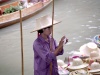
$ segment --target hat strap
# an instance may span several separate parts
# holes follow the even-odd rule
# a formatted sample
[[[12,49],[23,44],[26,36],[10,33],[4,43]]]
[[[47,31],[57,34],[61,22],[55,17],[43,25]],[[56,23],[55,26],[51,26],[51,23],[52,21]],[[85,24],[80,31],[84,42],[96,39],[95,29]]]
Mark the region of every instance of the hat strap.
[[[40,35],[39,31],[38,33],[37,31],[37,37],[41,36]]]

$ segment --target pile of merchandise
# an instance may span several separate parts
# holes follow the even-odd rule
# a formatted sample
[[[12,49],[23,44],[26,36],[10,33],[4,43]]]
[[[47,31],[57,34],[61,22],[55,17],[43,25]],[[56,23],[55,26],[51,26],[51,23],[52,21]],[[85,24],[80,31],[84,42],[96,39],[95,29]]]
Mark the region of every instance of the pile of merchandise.
[[[97,35],[93,38],[92,42],[89,42],[83,45],[79,48],[79,52],[73,53],[73,55],[68,57],[69,58],[66,58],[67,63],[62,60],[58,59],[57,61],[58,65],[58,70],[60,75],[100,75],[100,36],[98,35]]]

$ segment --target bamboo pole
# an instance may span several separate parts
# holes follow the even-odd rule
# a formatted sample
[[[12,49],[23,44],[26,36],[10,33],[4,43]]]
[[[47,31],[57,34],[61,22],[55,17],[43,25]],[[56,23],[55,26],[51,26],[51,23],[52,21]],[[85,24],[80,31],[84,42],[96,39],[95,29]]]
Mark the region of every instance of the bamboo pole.
[[[52,5],[53,6],[52,9],[52,38],[53,36],[53,27],[54,15],[54,0],[53,0]]]
[[[53,7],[52,7],[52,38],[53,38],[53,21],[54,21],[54,0],[52,1],[52,5]],[[52,65],[53,63],[52,62],[50,63],[50,75],[52,75]],[[52,40],[51,41],[52,41]],[[52,44],[51,44],[52,45]],[[51,46],[52,47],[52,46]]]
[[[22,71],[22,75],[24,75],[24,63],[23,50],[23,37],[22,24],[22,15],[21,10],[19,10],[20,16],[20,30],[21,42],[21,59],[22,65],[21,69]]]

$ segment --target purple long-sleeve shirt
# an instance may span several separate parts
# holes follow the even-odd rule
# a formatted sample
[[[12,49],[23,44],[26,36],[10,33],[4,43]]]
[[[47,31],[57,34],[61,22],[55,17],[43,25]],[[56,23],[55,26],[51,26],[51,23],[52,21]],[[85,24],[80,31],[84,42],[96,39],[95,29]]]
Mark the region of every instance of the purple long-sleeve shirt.
[[[34,75],[50,75],[50,64],[52,61],[52,75],[59,75],[58,72],[58,68],[56,56],[53,54],[55,53],[50,51],[50,42],[48,42],[43,39],[45,38],[42,38],[41,34],[34,42],[33,46],[34,54]],[[53,45],[52,43],[53,49],[53,51],[57,48],[57,46],[55,40],[53,40]],[[63,49],[62,51],[57,55],[62,55],[63,53]],[[50,41],[50,39],[48,36],[49,40]]]

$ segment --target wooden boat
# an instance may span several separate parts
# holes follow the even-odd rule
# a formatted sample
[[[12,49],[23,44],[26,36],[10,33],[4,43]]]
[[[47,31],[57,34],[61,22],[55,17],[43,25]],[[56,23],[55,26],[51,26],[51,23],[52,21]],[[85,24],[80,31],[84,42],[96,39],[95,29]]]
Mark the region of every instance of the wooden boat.
[[[44,8],[52,2],[52,0],[49,0],[45,2],[39,2],[35,4],[30,7],[22,9],[22,20],[26,20],[27,19],[30,17],[31,17],[42,10]],[[9,14],[1,15],[0,18],[0,29],[11,25],[16,23],[20,21],[20,16],[19,11],[17,11]],[[6,8],[9,8],[12,4],[12,6],[16,6],[20,3],[16,2],[13,2],[13,3],[6,5],[0,7],[4,12],[5,7]]]

